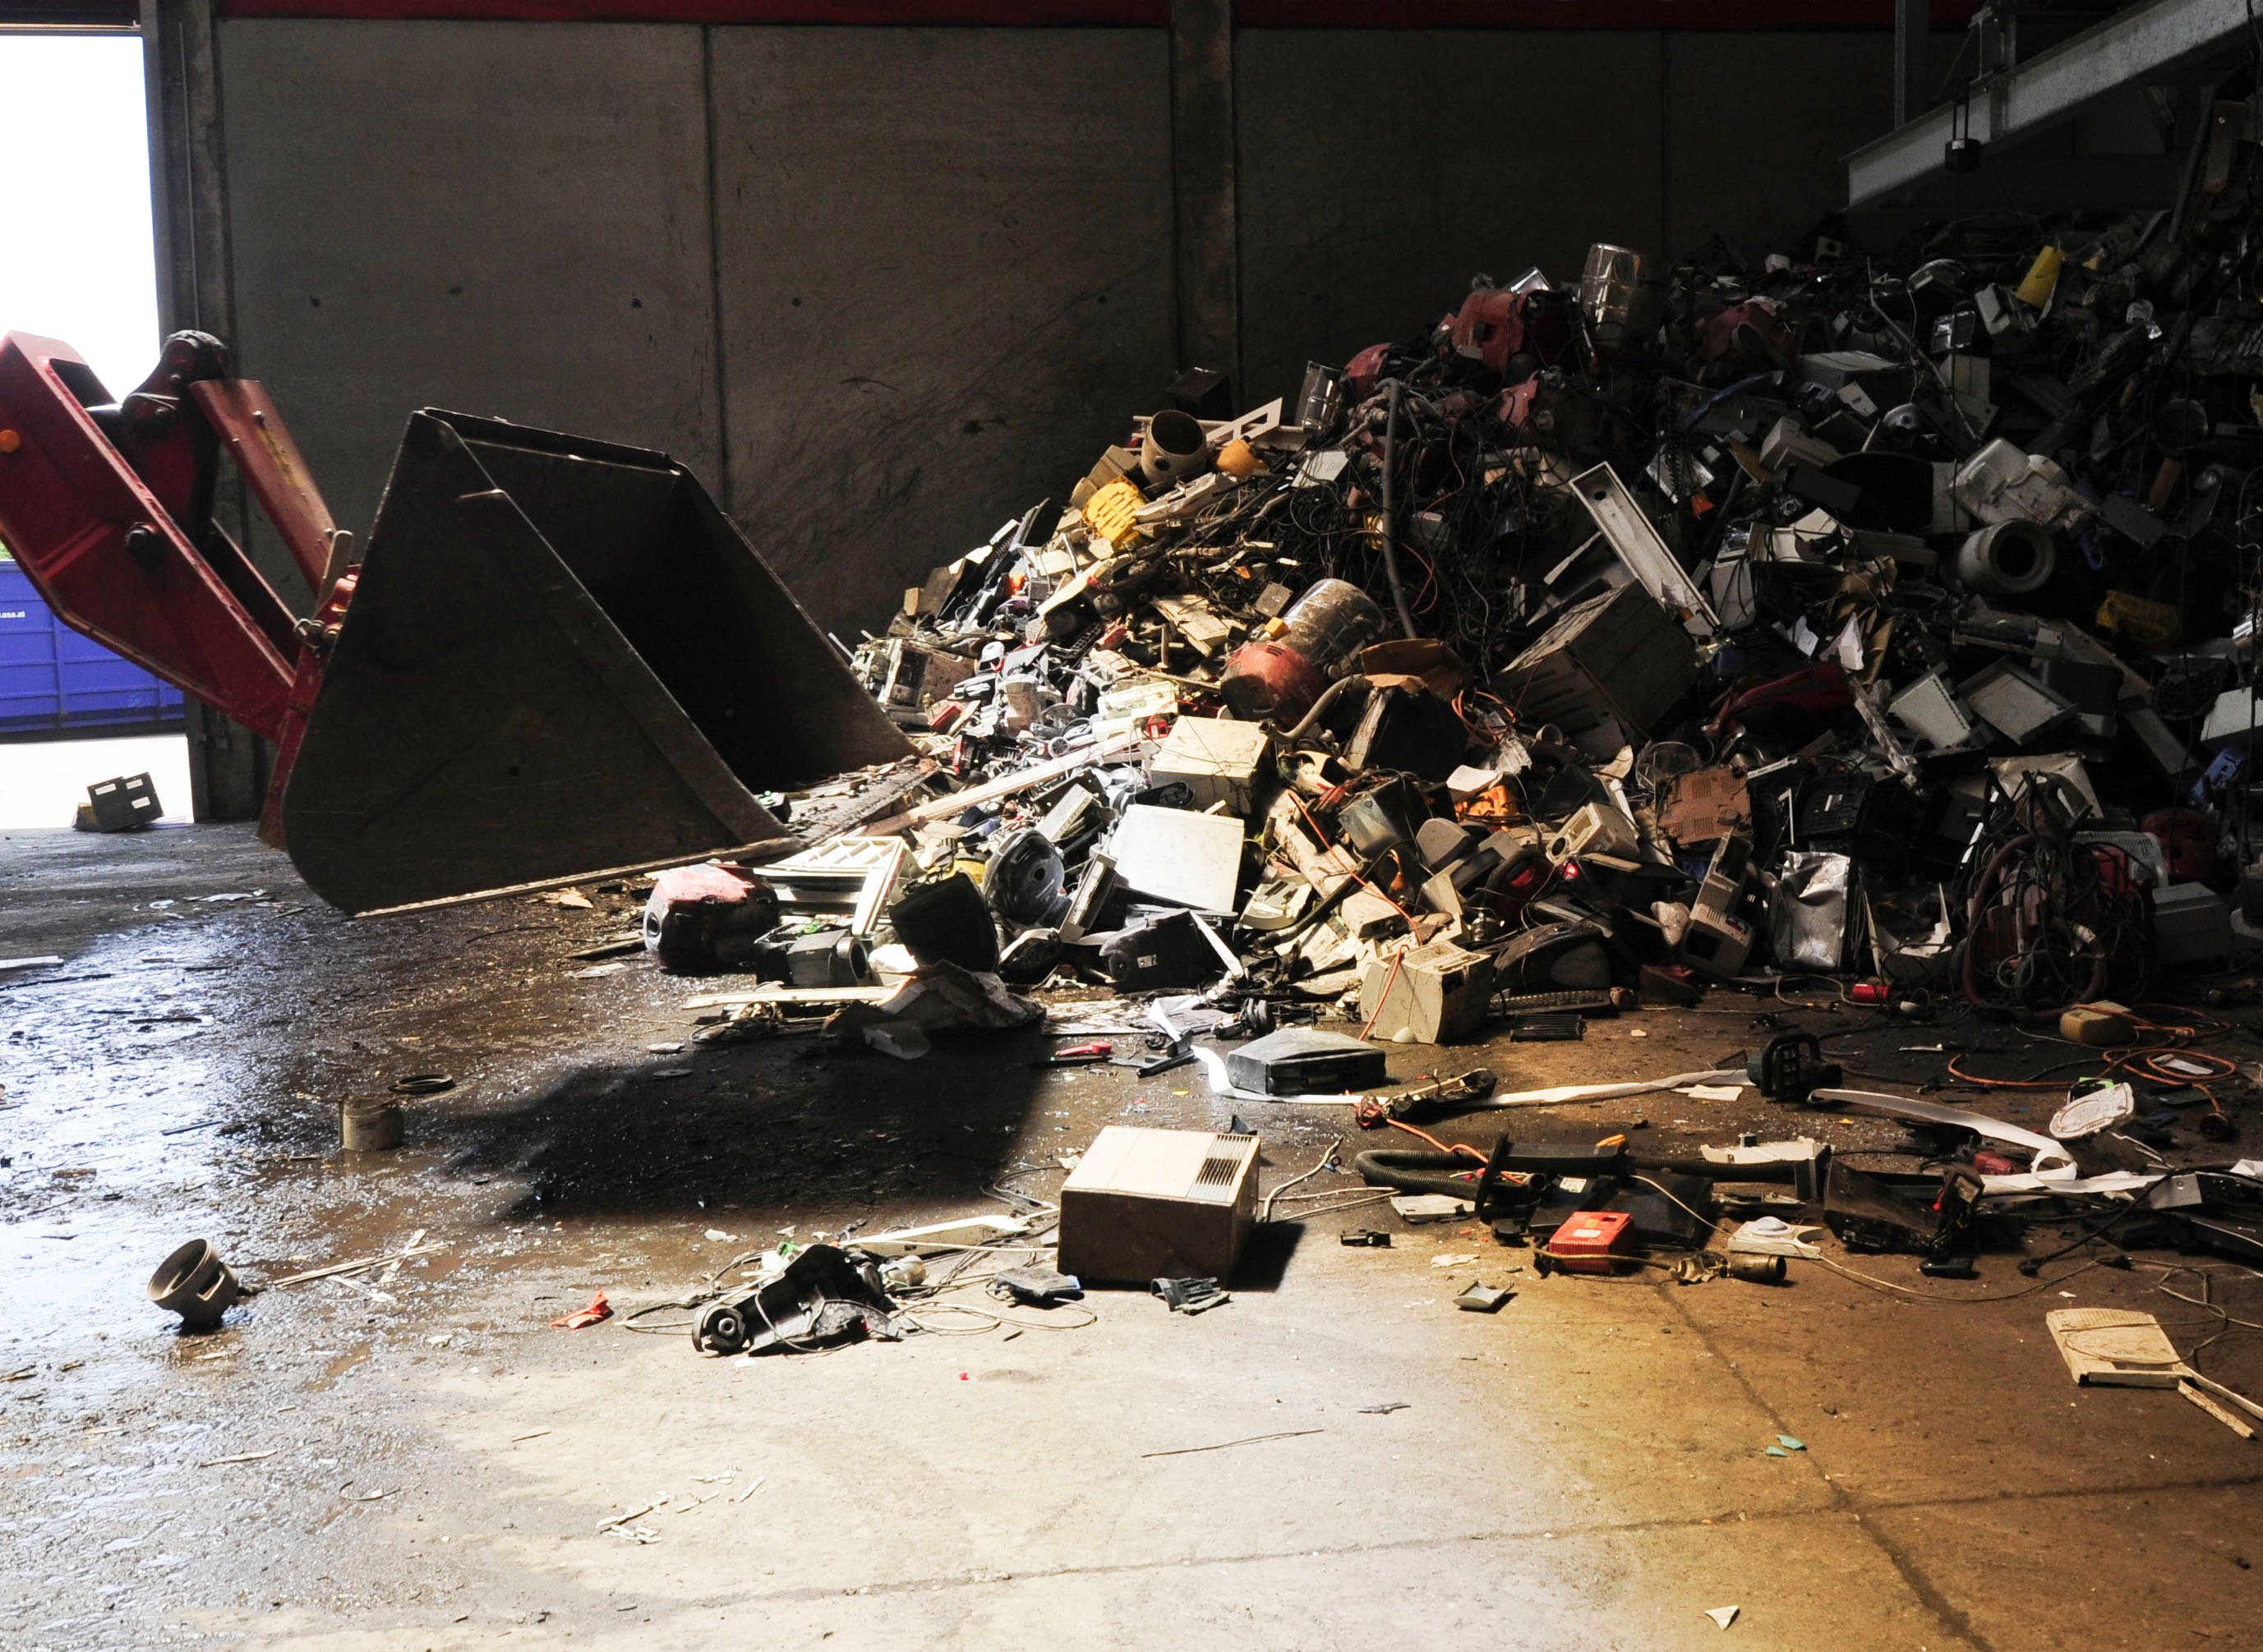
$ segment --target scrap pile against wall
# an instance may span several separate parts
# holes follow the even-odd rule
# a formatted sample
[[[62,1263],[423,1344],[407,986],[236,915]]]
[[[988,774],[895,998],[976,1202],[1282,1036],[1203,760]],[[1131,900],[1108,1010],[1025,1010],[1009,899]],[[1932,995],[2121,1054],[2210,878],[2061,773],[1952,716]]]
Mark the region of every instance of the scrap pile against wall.
[[[2156,969],[2225,958],[2263,934],[2216,892],[2245,858],[2256,513],[2248,479],[2263,452],[2255,271],[2227,207],[2219,218],[1950,227],[1891,271],[1822,236],[1754,271],[1697,259],[1654,281],[1630,253],[1598,246],[1578,290],[1482,281],[1430,328],[1309,374],[1298,400],[1229,417],[1195,374],[1054,507],[1042,503],[930,578],[857,660],[877,694],[973,791],[914,822],[920,864],[972,872],[1005,929],[1009,980],[1074,966],[1132,989],[1204,985],[1234,966],[1313,1000],[1361,990],[1363,1018],[1398,1024],[1378,974],[1471,982],[1464,999],[1658,988],[1775,972],[1855,976],[2028,1013],[2144,992]],[[1215,918],[1224,948],[1192,934],[1185,908]]]
[[[1976,1212],[2043,1199],[2128,1216],[2180,1178],[2087,1157],[2158,1088],[2194,1091],[2204,1138],[2237,1133],[2209,1086],[2234,1068],[2139,1011],[2165,973],[2263,950],[2263,872],[2249,869],[2247,754],[2263,711],[2252,686],[2263,436],[2263,273],[2230,197],[2181,219],[1956,224],[1886,265],[1821,234],[1756,270],[1708,255],[1656,278],[1626,250],[1597,245],[1576,288],[1484,280],[1421,331],[1308,372],[1298,397],[1236,415],[1214,374],[1189,373],[1076,484],[929,577],[854,665],[936,766],[931,796],[772,866],[662,875],[647,920],[655,950],[768,976],[718,1035],[762,1035],[803,1009],[840,1006],[831,1030],[911,1058],[944,1028],[1034,1024],[1034,988],[1101,985],[1143,999],[1146,1050],[1112,1058],[1147,1073],[1199,1058],[1218,1097],[1350,1100],[1370,1127],[1457,1108],[1594,1097],[1598,1087],[1499,1098],[1483,1068],[1388,1094],[1378,1043],[1582,1037],[1587,1016],[1821,977],[1850,1003],[2015,1017],[2086,1045],[2119,1046],[2042,1134],[1912,1097],[1846,1089],[1811,1036],[1778,1035],[1737,1069],[1601,1088],[1609,1096],[1705,1081],[1753,1082],[1769,1100],[1898,1118],[1944,1147],[1916,1178],[1867,1176],[1805,1137],[1666,1163],[1615,1146],[1512,1148],[1361,1155],[1367,1179],[1532,1236],[1545,1267],[1575,1265],[1579,1221],[1753,1278],[1819,1251],[1766,1220],[1709,1252],[1714,1180],[1788,1180],[1849,1247],[1916,1253],[1932,1272],[1970,1273]],[[2252,1196],[2252,1162],[2182,1201],[2180,1222]],[[2263,1258],[2263,1226],[2229,1237],[2196,1240]],[[841,878],[830,916],[809,879]],[[1291,1024],[1338,1017],[1357,1037]]]

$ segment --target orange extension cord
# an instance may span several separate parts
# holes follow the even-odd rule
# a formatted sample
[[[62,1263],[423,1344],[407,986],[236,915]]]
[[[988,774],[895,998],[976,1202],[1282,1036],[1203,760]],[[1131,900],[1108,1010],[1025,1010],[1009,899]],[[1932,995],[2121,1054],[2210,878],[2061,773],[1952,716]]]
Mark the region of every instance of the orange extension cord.
[[[2186,1047],[2208,1028],[2194,1025],[2178,1025],[2141,1021],[2137,1023],[2144,1033],[2162,1035],[2165,1041],[2125,1050],[2095,1071],[2102,1078],[2126,1069],[2130,1076],[2166,1086],[2188,1086],[2202,1093],[2216,1114],[2224,1111],[2211,1087],[2199,1077],[2161,1065],[2161,1058],[2169,1056],[2209,1068],[2207,1076],[2220,1079],[2237,1074],[2237,1064],[2223,1057]],[[1961,1067],[1962,1052],[1947,1062],[1947,1072],[1959,1082],[1975,1087],[2053,1090],[2064,1087],[2063,1081],[2047,1075],[2090,1065],[2089,1057],[2076,1057],[2043,1069],[2036,1077],[2022,1079],[1990,1078],[1969,1073]],[[2221,1023],[2210,1022],[2209,1028],[2229,1030]]]

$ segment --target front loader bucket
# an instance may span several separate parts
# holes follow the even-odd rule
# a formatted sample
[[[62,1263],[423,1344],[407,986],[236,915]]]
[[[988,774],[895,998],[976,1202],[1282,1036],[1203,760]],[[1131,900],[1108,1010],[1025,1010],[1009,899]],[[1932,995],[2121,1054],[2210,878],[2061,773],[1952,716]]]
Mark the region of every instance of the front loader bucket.
[[[283,840],[315,892],[354,913],[751,847],[789,833],[754,795],[907,756],[912,749],[788,591],[692,476],[661,454],[428,409],[411,417],[282,797]]]

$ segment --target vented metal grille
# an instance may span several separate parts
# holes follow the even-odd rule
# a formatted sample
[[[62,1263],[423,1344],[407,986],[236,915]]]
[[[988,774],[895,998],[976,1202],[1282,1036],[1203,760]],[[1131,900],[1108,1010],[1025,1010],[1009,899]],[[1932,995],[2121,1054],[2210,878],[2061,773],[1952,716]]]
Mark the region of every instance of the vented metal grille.
[[[1204,1162],[1195,1181],[1196,1187],[1212,1187],[1229,1185],[1247,1159],[1247,1146],[1256,1141],[1255,1136],[1220,1134],[1214,1138],[1213,1151]]]

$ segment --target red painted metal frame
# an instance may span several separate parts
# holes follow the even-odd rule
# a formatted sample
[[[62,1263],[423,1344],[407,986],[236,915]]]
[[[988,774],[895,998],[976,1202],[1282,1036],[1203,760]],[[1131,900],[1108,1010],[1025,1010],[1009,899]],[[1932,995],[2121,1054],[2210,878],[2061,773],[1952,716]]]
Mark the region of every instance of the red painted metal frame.
[[[186,388],[294,559],[313,592],[322,592],[336,525],[293,441],[260,383],[234,379],[199,379]]]
[[[286,716],[275,739],[276,751],[270,786],[264,802],[259,836],[272,847],[284,848],[283,800],[306,728],[322,684],[323,661],[329,643],[334,642],[358,578],[358,567],[349,567],[323,593],[311,621],[315,635],[302,642]]]
[[[321,675],[321,653],[295,632],[291,611],[208,514],[214,462],[224,447],[322,601],[314,626],[334,632],[354,583],[349,576],[323,589],[333,546],[331,519],[295,447],[257,383],[220,377],[196,378],[181,336],[168,342],[166,360],[119,412],[81,357],[60,342],[13,332],[0,339],[0,537],[56,614],[76,629],[148,669],[278,747],[262,835],[278,843],[278,805]]]
[[[378,20],[458,20],[878,26],[1168,26],[1170,0],[218,0],[224,16]],[[1616,30],[1891,29],[1894,0],[1235,0],[1235,24],[1243,28]],[[1955,25],[1970,17],[1977,0],[1932,0],[1935,24]]]
[[[236,18],[314,18],[374,20],[441,20],[880,26],[1168,26],[1169,0],[219,0],[221,15]]]
[[[1341,30],[1476,29],[1481,30],[1729,32],[1749,30],[1891,30],[1894,22],[1892,0],[1406,0],[1393,5],[1373,0],[1235,0],[1235,25],[1243,29],[1298,28]],[[1930,0],[1936,26],[1960,27],[1976,9],[1979,0]]]

